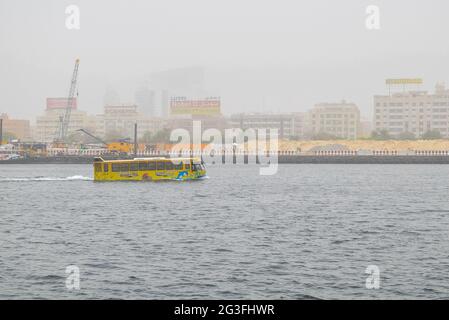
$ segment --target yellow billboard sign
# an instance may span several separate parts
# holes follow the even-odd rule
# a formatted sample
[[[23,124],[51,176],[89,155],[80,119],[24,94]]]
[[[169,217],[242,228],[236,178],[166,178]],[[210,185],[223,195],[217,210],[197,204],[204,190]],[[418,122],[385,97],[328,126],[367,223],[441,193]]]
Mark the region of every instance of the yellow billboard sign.
[[[420,78],[402,78],[398,79],[386,79],[386,84],[389,85],[401,85],[418,84],[422,84],[423,82],[424,81]]]
[[[173,97],[170,102],[170,113],[173,115],[218,115],[221,113],[220,98],[193,99],[187,99],[183,97]]]

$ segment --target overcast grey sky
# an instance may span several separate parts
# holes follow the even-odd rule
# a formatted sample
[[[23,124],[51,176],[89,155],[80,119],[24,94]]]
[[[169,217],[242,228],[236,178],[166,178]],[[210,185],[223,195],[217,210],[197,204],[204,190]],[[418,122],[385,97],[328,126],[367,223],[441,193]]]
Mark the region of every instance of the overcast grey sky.
[[[75,57],[80,57],[79,86],[79,108],[92,113],[102,113],[104,89],[110,84],[119,92],[122,103],[134,102],[134,91],[150,72],[189,66],[205,66],[207,87],[211,94],[221,94],[224,114],[243,111],[304,111],[315,103],[345,99],[357,103],[366,117],[371,115],[372,94],[385,93],[384,79],[390,77],[424,77],[425,89],[433,90],[436,81],[446,81],[449,85],[449,43],[447,39],[449,4],[448,0],[384,0],[316,0],[312,1],[284,0],[132,0],[122,1],[0,0],[0,111],[19,118],[30,118],[42,113],[45,106],[45,97],[66,96]],[[65,25],[65,7],[73,3],[80,7],[80,30],[68,30]],[[368,30],[365,26],[367,5],[378,5],[380,9],[380,30]]]

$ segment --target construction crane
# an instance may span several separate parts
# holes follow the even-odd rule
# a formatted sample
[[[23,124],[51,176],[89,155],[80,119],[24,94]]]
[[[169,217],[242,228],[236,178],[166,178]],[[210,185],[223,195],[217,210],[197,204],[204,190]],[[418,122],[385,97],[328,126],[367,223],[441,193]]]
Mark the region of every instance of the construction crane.
[[[60,119],[60,125],[58,129],[57,138],[57,142],[62,143],[66,142],[68,130],[70,122],[71,113],[73,105],[77,81],[78,72],[79,64],[79,59],[76,59],[74,68],[72,76],[70,88],[68,97],[67,104],[64,115]]]
[[[82,132],[96,140],[102,144],[106,146],[109,144],[107,143],[103,140],[87,131],[88,130],[82,129],[77,129],[79,130],[75,130],[78,131]]]

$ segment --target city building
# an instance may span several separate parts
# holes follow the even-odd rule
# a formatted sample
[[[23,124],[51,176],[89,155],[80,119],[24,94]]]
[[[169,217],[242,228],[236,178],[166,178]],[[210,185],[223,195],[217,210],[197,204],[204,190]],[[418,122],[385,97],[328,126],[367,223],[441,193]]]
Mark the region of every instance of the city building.
[[[28,140],[31,138],[30,123],[28,120],[24,120],[12,119],[5,113],[0,114],[0,119],[2,119],[2,128],[4,137],[9,134],[18,139],[23,140]]]
[[[391,92],[387,95],[374,95],[374,117],[373,122],[375,131],[380,131],[384,130],[392,136],[397,136],[403,134],[412,135],[417,138],[430,131],[438,131],[442,137],[449,138],[449,90],[445,88],[444,84],[436,84],[435,93],[419,90],[404,90],[401,92]]]
[[[143,137],[145,133],[149,132],[152,134],[156,133],[166,128],[167,128],[167,124],[166,120],[162,118],[152,117],[143,117],[138,119],[137,120],[138,129],[137,132],[138,138],[139,138]]]
[[[208,97],[199,99],[197,98],[190,99],[186,97],[172,97],[170,100],[170,117],[187,118],[191,118],[194,116],[213,117],[217,116],[221,116],[221,102],[220,97]]]
[[[47,98],[47,105],[44,114],[36,118],[36,124],[33,133],[33,139],[36,141],[49,143],[54,141],[56,137],[61,124],[61,120],[64,115],[67,105],[67,98]],[[77,130],[82,128],[94,132],[96,128],[96,120],[94,116],[90,116],[85,112],[77,109],[77,101],[75,97],[74,103],[73,101],[68,132],[69,135]]]
[[[104,107],[104,113],[99,116],[97,135],[107,138],[112,136],[132,138],[134,135],[134,125],[138,118],[142,116],[137,112],[137,105],[108,105]]]
[[[180,129],[184,129],[188,131],[192,137],[193,134],[193,127],[194,121],[198,123],[199,122],[201,126],[202,131],[209,129],[216,129],[223,133],[225,129],[229,127],[227,119],[223,115],[212,117],[208,117],[194,116],[190,118],[181,118],[171,117],[166,119],[166,123],[165,128],[171,130]]]
[[[155,98],[155,94],[154,90],[151,90],[146,87],[140,87],[135,93],[135,103],[138,107],[139,112],[143,113],[144,115],[152,117],[156,116]]]
[[[331,136],[344,139],[357,139],[360,128],[360,112],[358,107],[354,103],[350,103],[343,100],[341,103],[323,103],[317,104],[308,112],[307,119],[307,135],[311,138],[319,139],[320,135],[324,137]]]
[[[361,119],[360,121],[359,138],[367,138],[371,137],[373,129],[373,124],[371,120]]]
[[[300,138],[304,137],[304,130],[305,120],[304,113],[297,113],[283,113],[279,114],[267,113],[243,113],[231,115],[230,122],[231,127],[238,128],[245,130],[250,128],[255,129],[278,129],[278,136],[280,139],[295,138]]]
[[[120,105],[116,106],[104,106],[104,114],[97,116],[97,135],[106,139],[117,138],[128,138],[133,139],[134,135],[134,126],[136,122],[138,126],[138,138],[142,137],[147,132],[155,133],[165,127],[165,122],[163,119],[154,117],[149,117],[138,111],[138,105]]]
[[[169,116],[167,119],[167,128],[172,130],[177,129],[185,129],[192,133],[193,121],[201,122],[201,128],[203,131],[207,129],[214,128],[223,131],[227,126],[226,118],[221,113],[221,101],[220,97],[192,98],[188,98],[184,96],[176,96],[170,98],[169,109]]]
[[[168,117],[169,113],[169,91],[166,89],[162,89],[160,92],[160,104],[161,116],[164,117]]]
[[[291,134],[290,138],[298,139],[302,139],[306,137],[307,119],[306,113],[304,112],[295,112],[290,114],[292,120],[291,123],[292,127],[291,130]]]

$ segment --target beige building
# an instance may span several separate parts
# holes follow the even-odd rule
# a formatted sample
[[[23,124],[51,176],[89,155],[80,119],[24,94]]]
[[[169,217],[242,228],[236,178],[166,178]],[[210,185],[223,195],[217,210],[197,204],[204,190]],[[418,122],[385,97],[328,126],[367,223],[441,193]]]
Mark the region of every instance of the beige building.
[[[360,122],[360,126],[358,138],[367,138],[371,137],[373,129],[372,121],[371,120],[361,119]]]
[[[390,135],[394,136],[403,133],[412,133],[416,137],[420,137],[426,132],[435,130],[439,132],[442,137],[449,138],[449,90],[445,88],[444,84],[437,84],[434,94],[423,91],[407,91],[395,93],[387,95],[378,95],[374,96],[374,117],[373,122],[374,126],[374,130],[386,130]]]
[[[282,113],[278,114],[266,113],[241,113],[232,115],[229,120],[231,127],[238,128],[245,130],[250,128],[255,129],[277,129],[279,138],[300,138],[304,137],[305,129],[305,113],[298,112],[294,113]]]
[[[46,142],[46,143],[53,142],[57,136],[61,121],[61,116],[62,118],[66,110],[61,108],[62,109],[47,109],[43,115],[36,118],[36,125],[34,129],[33,137],[35,141]],[[72,110],[70,120],[68,131],[68,136],[72,133],[81,128],[86,129],[92,132],[95,132],[96,120],[94,116],[89,116],[86,112],[77,110]]]
[[[24,140],[29,140],[31,137],[30,127],[30,123],[29,120],[22,120],[12,119],[5,113],[0,114],[0,119],[2,119],[2,129],[4,134],[11,134],[17,138],[17,139]]]
[[[307,127],[307,113],[305,112],[295,112],[291,114],[290,113],[291,119],[291,126],[292,124],[291,133],[291,137],[298,139],[302,139],[306,137],[307,131],[306,133]]]
[[[358,136],[360,128],[360,112],[358,107],[354,103],[350,103],[343,100],[341,103],[325,103],[317,104],[308,112],[307,119],[307,135],[313,137],[322,134],[326,134],[345,139],[356,139]]]
[[[104,106],[104,114],[97,116],[97,135],[104,138],[113,137],[128,138],[133,139],[134,135],[134,126],[137,121],[138,128],[138,137],[142,137],[147,132],[155,133],[163,128],[165,123],[162,118],[149,117],[139,112],[137,105],[119,105],[115,106]]]

